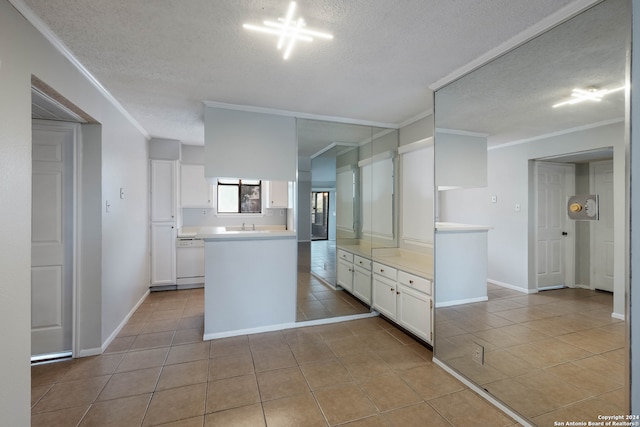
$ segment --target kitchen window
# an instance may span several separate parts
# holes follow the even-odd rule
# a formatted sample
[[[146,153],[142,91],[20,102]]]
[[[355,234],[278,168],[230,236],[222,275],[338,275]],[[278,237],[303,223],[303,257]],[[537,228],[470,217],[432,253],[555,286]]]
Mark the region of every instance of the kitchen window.
[[[227,179],[219,179],[217,185],[218,213],[260,214],[262,210],[262,184],[261,180]]]

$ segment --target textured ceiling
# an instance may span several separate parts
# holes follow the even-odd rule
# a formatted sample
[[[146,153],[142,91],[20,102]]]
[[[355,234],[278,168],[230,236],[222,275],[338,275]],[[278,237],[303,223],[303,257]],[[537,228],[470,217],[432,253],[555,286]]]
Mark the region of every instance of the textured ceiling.
[[[627,55],[630,31],[630,2],[614,0],[602,3],[534,39],[442,89],[436,93],[436,127],[484,133],[489,135],[489,145],[511,142],[599,123],[624,119],[625,103],[624,91],[612,93],[599,102],[585,102],[555,108],[551,106],[569,98],[573,88],[611,89],[624,86]]]
[[[396,2],[361,0],[298,0],[298,11],[310,27],[333,32],[334,39],[299,46],[287,62],[275,48],[275,39],[243,30],[242,23],[258,23],[284,15],[288,4],[285,0],[150,0],[124,1],[102,0],[11,0],[14,4],[21,3],[31,8],[75,56],[152,136],[175,139],[191,144],[203,144],[202,100],[272,108],[354,120],[399,124],[432,108],[430,85],[545,19],[573,1],[567,0],[407,0]]]

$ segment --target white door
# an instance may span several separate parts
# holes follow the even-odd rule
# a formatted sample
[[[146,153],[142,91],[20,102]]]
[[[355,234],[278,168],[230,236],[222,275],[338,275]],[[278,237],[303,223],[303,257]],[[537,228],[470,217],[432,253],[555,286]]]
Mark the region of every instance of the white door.
[[[597,289],[613,292],[614,250],[613,196],[613,164],[611,160],[591,163],[590,168],[592,193],[599,195],[599,220],[591,222],[592,237],[591,242],[591,287]]]
[[[177,235],[174,223],[151,223],[151,285],[176,285],[176,239]]]
[[[72,351],[73,251],[73,151],[76,125],[34,121],[32,135],[32,232],[31,295],[32,355],[38,355]]]
[[[573,225],[569,220],[566,211],[567,198],[573,193],[575,187],[574,164],[566,164],[537,162],[537,283],[538,289],[550,288],[567,285],[573,285],[571,277],[572,268],[567,268],[567,264],[572,265],[573,261],[572,257]]]
[[[176,218],[176,162],[168,160],[151,160],[150,172],[151,174],[151,222],[174,222]]]

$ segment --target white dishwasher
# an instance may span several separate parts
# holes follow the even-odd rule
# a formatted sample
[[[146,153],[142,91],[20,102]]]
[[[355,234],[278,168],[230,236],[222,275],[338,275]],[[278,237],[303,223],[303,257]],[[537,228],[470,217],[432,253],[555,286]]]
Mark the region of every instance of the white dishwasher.
[[[204,273],[205,269],[204,262],[204,240],[192,238],[182,238],[178,237],[176,245],[176,258],[177,266],[176,270],[177,286],[178,289],[198,288],[204,286]]]

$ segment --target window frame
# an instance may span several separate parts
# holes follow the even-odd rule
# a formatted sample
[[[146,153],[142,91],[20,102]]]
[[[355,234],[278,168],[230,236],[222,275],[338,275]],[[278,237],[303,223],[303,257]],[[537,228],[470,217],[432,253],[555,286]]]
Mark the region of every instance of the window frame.
[[[263,198],[263,180],[258,180],[234,178],[218,178],[216,185],[216,213],[222,215],[240,215],[245,216],[252,215],[259,216],[264,215]],[[224,187],[237,187],[237,198],[238,202],[237,207],[237,211],[220,211],[220,192],[219,190],[221,186]],[[257,206],[258,210],[256,211],[243,211],[243,187],[257,187],[259,194]],[[223,182],[225,181],[238,181],[236,182]],[[249,182],[244,184],[243,181]]]

